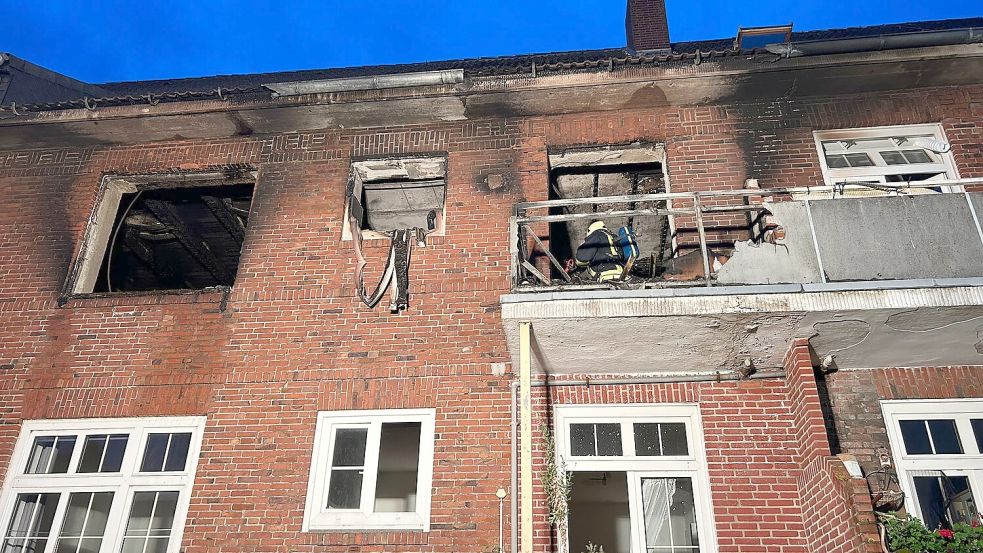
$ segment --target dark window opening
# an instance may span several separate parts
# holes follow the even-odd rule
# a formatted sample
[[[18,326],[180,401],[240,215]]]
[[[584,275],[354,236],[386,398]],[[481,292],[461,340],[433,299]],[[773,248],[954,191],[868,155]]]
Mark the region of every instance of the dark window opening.
[[[144,189],[122,194],[97,278],[91,292],[149,291],[179,289],[202,289],[217,286],[231,286],[236,275],[254,188],[252,184],[155,188],[151,185]]]
[[[446,158],[441,156],[430,157],[369,160],[354,162],[347,207],[346,227],[348,231],[361,229],[363,238],[386,238],[398,230],[421,229],[426,233],[443,232],[446,189]]]
[[[663,167],[660,162],[619,165],[604,165],[556,168],[550,172],[549,200],[665,193],[666,189]],[[639,256],[632,269],[632,274],[643,279],[656,276],[659,264],[671,258],[672,240],[669,217],[663,210],[655,215],[612,217],[603,216],[606,211],[629,211],[644,207],[633,202],[567,206],[549,209],[549,215],[563,215],[595,213],[610,231],[617,233],[620,227],[629,227],[634,231],[638,244]],[[583,218],[567,221],[549,223],[550,252],[560,261],[571,259],[587,234],[588,226],[596,219]],[[664,210],[668,207],[666,201],[644,204],[645,208]],[[551,278],[560,279],[559,271],[551,266]]]

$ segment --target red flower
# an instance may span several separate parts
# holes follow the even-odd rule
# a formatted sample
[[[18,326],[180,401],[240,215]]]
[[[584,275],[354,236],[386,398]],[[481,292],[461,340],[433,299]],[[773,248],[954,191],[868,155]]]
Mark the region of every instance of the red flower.
[[[954,533],[951,529],[939,529],[937,532],[939,536],[947,540],[951,540],[955,538]]]

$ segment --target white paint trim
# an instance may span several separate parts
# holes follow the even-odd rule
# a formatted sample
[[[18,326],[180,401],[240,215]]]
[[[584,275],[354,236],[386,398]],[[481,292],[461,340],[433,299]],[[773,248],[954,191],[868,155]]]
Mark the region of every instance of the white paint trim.
[[[179,497],[167,550],[168,553],[179,553],[200,453],[206,419],[202,417],[140,417],[136,418],[56,419],[25,421],[11,457],[6,478],[0,496],[0,532],[6,533],[17,495],[23,493],[60,493],[49,539],[43,553],[53,553],[65,514],[69,493],[77,492],[113,491],[114,496],[100,551],[107,553],[117,551],[121,546],[128,514],[128,506],[134,490],[179,491]],[[149,433],[188,432],[192,434],[184,470],[161,473],[141,473],[139,469]],[[76,473],[87,435],[125,433],[129,436],[120,471],[116,473]],[[77,435],[67,474],[23,474],[36,436],[49,435]]]
[[[967,476],[975,499],[983,499],[983,452],[980,452],[970,423],[971,419],[983,419],[983,398],[954,398],[948,399],[883,400],[880,404],[900,485],[905,495],[905,509],[913,515],[921,519],[922,513],[915,496],[913,477],[924,471],[943,471],[950,476]],[[964,454],[931,454],[909,455],[904,448],[904,443],[899,424],[900,420],[954,420]]]
[[[946,172],[946,179],[959,179],[959,174],[952,151],[944,153],[931,153],[940,159],[939,163],[847,168],[830,168],[827,164],[823,142],[841,140],[861,140],[907,136],[930,135],[937,139],[948,142],[942,124],[917,124],[909,125],[888,126],[814,131],[813,136],[825,184],[830,186],[836,183],[850,180],[856,177],[873,177],[900,174]],[[919,149],[914,147],[906,149]]]
[[[405,530],[429,531],[432,487],[435,422],[436,409],[388,409],[381,410],[322,411],[318,412],[302,531]],[[378,462],[381,424],[395,422],[421,422],[421,428],[417,482],[416,511],[411,513],[376,513],[372,511]],[[364,427],[368,429],[363,475],[361,506],[358,510],[330,510],[321,506],[326,505],[334,432],[338,427]]]
[[[693,482],[701,549],[702,553],[714,553],[718,550],[702,423],[699,405],[694,403],[672,403],[668,404],[627,404],[559,405],[554,408],[554,435],[558,463],[569,472],[622,471],[627,473],[629,488],[629,506],[632,529],[632,553],[644,553],[644,524],[641,501],[641,479],[649,477],[689,477]],[[689,455],[660,457],[635,456],[633,423],[685,423]],[[621,423],[622,456],[574,457],[570,454],[569,424],[594,423]],[[562,542],[569,547],[569,537]]]

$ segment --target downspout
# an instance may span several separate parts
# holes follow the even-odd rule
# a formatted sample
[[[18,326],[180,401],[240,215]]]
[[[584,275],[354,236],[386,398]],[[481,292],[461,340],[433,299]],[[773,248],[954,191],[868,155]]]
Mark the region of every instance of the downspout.
[[[522,321],[519,325],[520,337],[520,353],[519,358],[520,370],[519,393],[520,428],[521,515],[521,553],[533,553],[533,494],[532,461],[531,374],[530,344],[531,336],[531,323]]]
[[[518,426],[517,413],[516,414],[518,391],[517,383],[513,382],[510,387],[511,434],[511,455],[510,510],[510,522],[511,546],[508,553],[516,553],[518,549],[518,492],[517,439]]]
[[[978,43],[983,42],[983,28],[972,27],[964,29],[940,31],[933,31],[855,38],[796,42],[785,44],[771,44],[764,47],[768,52],[785,57],[792,57],[901,49]]]

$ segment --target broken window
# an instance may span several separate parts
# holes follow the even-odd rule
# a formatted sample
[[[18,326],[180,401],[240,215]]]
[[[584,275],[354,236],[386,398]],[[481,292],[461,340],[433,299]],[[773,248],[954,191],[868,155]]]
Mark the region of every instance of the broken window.
[[[661,145],[635,144],[621,147],[573,148],[549,153],[550,200],[564,200],[664,193],[667,191],[665,169],[665,152]],[[550,209],[549,215],[570,215],[574,219],[549,223],[549,250],[560,263],[575,258],[576,250],[584,241],[590,225],[596,220],[602,221],[607,229],[616,233],[623,227],[632,229],[637,241],[638,259],[631,269],[632,274],[642,278],[655,276],[656,266],[670,256],[672,239],[671,220],[666,212],[667,202],[663,200],[643,204],[614,198],[610,202],[563,206]],[[550,266],[552,280],[562,276],[558,267]],[[618,216],[607,215],[613,211],[638,213]]]
[[[314,456],[304,524],[305,530],[330,529],[427,529],[429,524],[430,490],[432,469],[434,415],[432,410],[393,410],[382,411],[323,412],[319,414]]]
[[[70,291],[74,293],[202,289],[217,286],[231,286],[236,276],[253,194],[255,174],[241,167],[232,167],[212,172],[107,177],[74,272],[75,278]]]
[[[975,524],[983,523],[977,501],[983,498],[983,399],[949,401],[917,400],[883,401],[882,407],[899,481],[904,494],[906,511],[919,518],[930,528],[950,528],[956,523]]]
[[[443,234],[444,228],[444,212],[446,184],[446,157],[437,156],[357,161],[352,163],[351,188],[346,204],[345,238],[351,238],[352,225],[360,230],[363,238],[389,238],[397,230],[420,229],[425,233]]]
[[[568,508],[568,543],[570,552],[584,551],[592,544],[612,553],[696,553],[716,550],[712,518],[708,503],[709,491],[701,436],[696,431],[699,415],[696,407],[687,405],[643,406],[562,406],[557,408],[557,449],[570,476],[571,492]],[[601,447],[602,441],[617,443]]]
[[[826,185],[852,185],[843,195],[879,195],[900,185],[957,179],[949,145],[939,124],[815,132],[815,136]],[[934,189],[927,187],[918,189],[911,189],[909,193],[931,193]],[[933,191],[942,191],[942,187],[936,187]],[[865,185],[866,189],[855,185]]]

